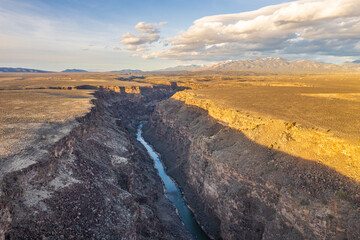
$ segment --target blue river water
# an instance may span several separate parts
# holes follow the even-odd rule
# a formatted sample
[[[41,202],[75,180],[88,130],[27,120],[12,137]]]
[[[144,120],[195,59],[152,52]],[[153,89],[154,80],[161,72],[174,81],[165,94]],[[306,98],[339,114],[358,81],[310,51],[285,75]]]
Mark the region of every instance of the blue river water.
[[[146,149],[150,157],[154,160],[155,166],[165,186],[165,193],[168,199],[173,203],[177,210],[181,220],[182,220],[186,228],[193,236],[197,240],[209,240],[209,238],[204,232],[196,221],[193,214],[186,204],[183,198],[182,194],[180,190],[173,180],[168,176],[166,172],[162,162],[159,156],[147,142],[143,139],[142,135],[142,131],[143,123],[139,125],[137,135],[137,139]]]

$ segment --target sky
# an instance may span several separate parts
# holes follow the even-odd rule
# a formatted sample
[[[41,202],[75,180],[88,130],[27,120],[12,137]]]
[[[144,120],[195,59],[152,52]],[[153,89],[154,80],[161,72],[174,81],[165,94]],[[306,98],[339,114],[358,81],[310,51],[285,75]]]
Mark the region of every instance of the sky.
[[[178,65],[200,64],[209,65],[222,61],[230,60],[251,59],[259,57],[281,57],[292,60],[305,59],[325,62],[338,63],[360,59],[360,0],[300,0],[296,1],[274,0],[110,0],[0,0],[0,67],[22,67],[58,71],[69,68],[75,68],[93,71],[107,71],[125,69],[155,70]]]

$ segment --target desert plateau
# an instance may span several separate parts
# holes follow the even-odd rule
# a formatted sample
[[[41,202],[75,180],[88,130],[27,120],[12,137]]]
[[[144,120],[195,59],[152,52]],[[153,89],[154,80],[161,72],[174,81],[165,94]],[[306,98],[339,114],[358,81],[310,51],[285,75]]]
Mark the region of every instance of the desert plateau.
[[[69,1],[23,0],[0,0],[0,240],[360,240],[360,5],[358,0],[256,0],[140,1],[86,0]]]
[[[137,125],[144,123],[144,137],[160,154],[169,175],[175,180],[199,223],[211,239],[259,238],[265,235],[270,239],[297,239],[326,237],[336,239],[349,236],[356,240],[359,236],[360,197],[359,193],[360,169],[359,161],[360,151],[359,125],[360,99],[360,74],[250,76],[215,74],[204,75],[175,73],[170,76],[166,74],[145,74],[138,78],[116,74],[72,73],[68,74],[48,73],[1,74],[1,148],[1,213],[1,232],[12,239],[24,236],[35,239],[41,233],[77,239],[91,237],[108,239],[155,236],[166,239],[191,238],[186,235],[173,207],[162,191],[161,182],[146,152],[136,139]]]

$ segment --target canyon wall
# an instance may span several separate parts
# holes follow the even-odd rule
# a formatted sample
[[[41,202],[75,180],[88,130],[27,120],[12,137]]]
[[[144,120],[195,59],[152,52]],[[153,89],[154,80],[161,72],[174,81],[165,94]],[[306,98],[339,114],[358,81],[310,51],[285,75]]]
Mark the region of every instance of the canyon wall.
[[[301,122],[285,121],[276,117],[276,113],[272,116],[254,112],[242,111],[226,105],[217,103],[209,97],[199,97],[196,93],[189,91],[183,91],[176,93],[172,98],[182,101],[187,105],[196,106],[207,111],[210,116],[228,126],[241,132],[248,138],[253,141],[269,148],[280,150],[291,155],[314,161],[332,168],[343,175],[360,182],[360,143],[358,137],[341,136],[332,129],[327,129],[317,126],[312,128],[304,126]],[[343,121],[337,123],[344,125],[351,125],[356,123]],[[299,110],[299,112],[312,110],[304,108]],[[276,108],[278,103],[274,103],[270,107]],[[306,116],[302,122],[307,122]],[[333,112],[334,115],[342,113]],[[271,98],[268,102],[272,102]],[[282,111],[286,111],[285,107]]]
[[[42,154],[37,154],[34,149],[26,149],[20,154],[1,159],[2,166],[0,186],[0,239],[192,239],[182,224],[173,206],[164,195],[162,183],[150,159],[134,138],[135,128],[139,122],[148,118],[157,102],[172,95],[175,89],[169,87],[160,87],[150,88],[146,87],[120,93],[103,89],[98,90],[95,94],[94,106],[86,116],[77,119],[78,122],[69,133],[54,144],[37,150]],[[6,168],[5,163],[20,164],[18,168]],[[30,164],[21,164],[29,159],[34,159]]]
[[[207,111],[199,107],[188,105],[183,101],[172,98],[158,104],[149,122],[145,127],[144,134],[146,140],[151,143],[160,154],[167,168],[168,174],[173,177],[180,186],[188,203],[194,211],[197,219],[210,236],[215,239],[360,239],[360,206],[359,183],[355,180],[346,176],[319,162],[309,160],[284,152],[277,148],[259,144],[240,131],[229,127],[225,121],[211,117]],[[275,133],[267,131],[268,137]],[[299,148],[291,151],[300,151],[303,149]]]
[[[200,224],[213,239],[344,239],[355,240],[360,239],[360,201],[358,149],[346,142],[330,141],[318,142],[326,135],[310,131],[303,135],[303,130],[293,123],[255,118],[217,107],[208,102],[198,102],[182,92],[169,99],[176,91],[181,90],[176,84],[169,83],[165,86],[135,87],[97,87],[91,111],[85,116],[72,121],[72,130],[59,140],[55,138],[46,146],[47,139],[42,139],[38,146],[25,149],[20,153],[1,159],[0,178],[0,239],[192,239],[180,220],[173,206],[164,195],[163,186],[151,160],[141,145],[134,139],[139,122],[148,121],[144,128],[144,136],[161,155],[170,176],[175,179]],[[322,159],[318,161],[312,159],[318,153],[330,157],[348,156],[349,160],[332,167]],[[41,135],[50,136],[54,130],[41,129]],[[338,156],[333,153],[345,150]],[[311,138],[313,142],[306,142]]]

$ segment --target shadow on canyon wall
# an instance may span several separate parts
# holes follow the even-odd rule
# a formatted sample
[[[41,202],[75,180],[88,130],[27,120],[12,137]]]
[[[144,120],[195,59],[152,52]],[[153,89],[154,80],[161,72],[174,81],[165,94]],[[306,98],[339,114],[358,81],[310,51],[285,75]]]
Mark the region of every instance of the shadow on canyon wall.
[[[196,217],[205,228],[208,233],[216,239],[360,239],[360,184],[328,167],[315,162],[290,155],[258,144],[248,139],[243,133],[225,126],[208,115],[207,111],[197,107],[186,105],[179,100],[169,99],[158,104],[149,122],[145,127],[144,134],[145,139],[152,144],[161,155],[167,169],[168,174],[174,178],[184,192],[186,200],[195,211]]]

